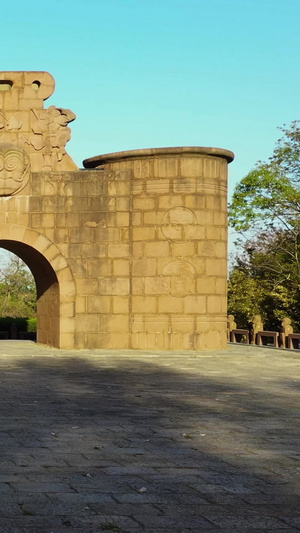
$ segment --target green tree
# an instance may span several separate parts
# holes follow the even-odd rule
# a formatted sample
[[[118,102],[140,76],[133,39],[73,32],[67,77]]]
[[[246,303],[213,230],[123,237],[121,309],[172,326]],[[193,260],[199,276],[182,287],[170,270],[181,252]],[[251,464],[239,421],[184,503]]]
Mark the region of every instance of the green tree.
[[[300,218],[300,121],[294,121],[289,128],[280,128],[284,135],[278,140],[272,156],[265,162],[258,162],[255,168],[247,174],[235,188],[230,208],[230,224],[238,232],[261,228],[283,228],[289,230],[295,230],[299,234]]]
[[[229,289],[229,311],[242,321],[259,312],[269,327],[278,326],[284,315],[291,316],[295,326],[300,332],[300,121],[294,121],[289,128],[280,128],[283,135],[277,142],[272,155],[267,162],[258,162],[255,168],[236,186],[230,207],[230,225],[239,233],[239,249],[230,274]]]
[[[296,328],[300,329],[300,307],[299,274],[293,256],[287,253],[288,245],[286,239],[282,248],[283,231],[260,234],[256,240],[249,241],[244,245],[242,253],[237,254],[234,265],[230,273],[228,289],[228,312],[235,316],[239,327],[246,327],[254,314],[260,314],[267,329],[278,329],[282,320],[286,316],[291,317]]]
[[[0,270],[0,316],[5,317],[7,316],[16,318],[21,317],[36,317],[36,288],[33,276],[21,259],[12,255],[7,266]]]

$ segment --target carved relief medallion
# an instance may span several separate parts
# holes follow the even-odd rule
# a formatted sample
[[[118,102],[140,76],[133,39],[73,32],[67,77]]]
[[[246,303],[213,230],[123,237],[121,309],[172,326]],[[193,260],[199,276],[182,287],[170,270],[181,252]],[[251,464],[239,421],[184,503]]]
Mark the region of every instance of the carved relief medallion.
[[[195,283],[196,285],[196,273],[195,269],[192,264],[186,261],[177,260],[170,263],[165,266],[162,273],[163,277],[168,281],[168,291],[171,296],[178,297],[183,297],[195,294],[196,290]]]
[[[16,194],[24,188],[28,181],[30,173],[30,164],[28,156],[25,151],[18,147],[7,143],[2,143],[0,146],[0,196],[7,196]]]
[[[173,242],[185,242],[190,240],[194,234],[196,227],[197,222],[194,213],[190,210],[184,207],[180,206],[179,207],[175,207],[166,212],[163,218],[162,232],[165,238]]]

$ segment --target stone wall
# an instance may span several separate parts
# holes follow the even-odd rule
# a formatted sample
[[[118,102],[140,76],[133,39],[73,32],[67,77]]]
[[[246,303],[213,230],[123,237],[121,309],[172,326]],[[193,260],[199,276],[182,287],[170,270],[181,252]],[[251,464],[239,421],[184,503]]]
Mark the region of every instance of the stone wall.
[[[72,172],[31,173],[31,178],[23,194],[1,198],[0,224],[6,237],[1,245],[13,250],[26,260],[35,275],[38,288],[43,281],[41,263],[36,256],[36,252],[52,264],[52,284],[41,291],[40,300],[39,341],[64,347],[89,348],[184,349],[224,348],[226,344],[227,212],[227,162],[230,156],[229,152],[198,148],[184,148],[116,154],[84,163],[98,168]],[[57,305],[60,297],[60,332],[55,342],[51,329],[59,329],[54,325]],[[45,265],[46,278],[51,277]],[[7,238],[9,232],[14,236],[13,240]],[[28,245],[20,248],[17,243]]]
[[[109,344],[111,337],[123,323],[120,340],[123,344],[129,333],[129,346],[140,349],[172,349],[197,350],[226,347],[227,271],[227,166],[232,157],[232,153],[222,150],[192,147],[186,148],[143,150],[114,154],[86,160],[84,165],[118,173],[129,178],[130,195],[118,205],[129,206],[128,218],[123,218],[123,223],[128,225],[128,234],[123,234],[123,244],[113,252],[119,254],[118,258],[106,257],[112,264],[111,275],[116,275],[119,264],[119,272],[129,273],[129,293],[123,294],[128,289],[125,285],[119,288],[123,299],[109,311],[115,313],[115,317],[110,316],[102,327]],[[129,322],[121,315],[128,312]],[[121,283],[121,279],[116,279],[116,283]]]
[[[198,350],[227,348],[226,318],[227,246],[227,168],[234,155],[223,149],[193,147],[140,150],[98,156],[84,161],[85,170],[78,170],[66,152],[65,145],[71,136],[67,124],[76,118],[72,111],[52,106],[43,110],[43,101],[54,91],[54,79],[47,73],[0,73],[0,142],[0,185],[0,246],[14,252],[27,263],[36,280],[38,297],[38,342],[64,348],[97,348],[159,350]]]

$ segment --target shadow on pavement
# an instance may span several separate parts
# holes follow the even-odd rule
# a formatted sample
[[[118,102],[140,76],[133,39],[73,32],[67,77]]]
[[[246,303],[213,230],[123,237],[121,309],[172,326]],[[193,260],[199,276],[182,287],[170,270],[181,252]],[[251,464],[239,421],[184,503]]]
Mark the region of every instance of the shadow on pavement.
[[[111,531],[134,533],[143,532],[168,532],[300,531],[299,487],[300,465],[299,429],[300,423],[298,387],[299,370],[298,361],[272,356],[247,356],[243,361],[234,354],[203,356],[166,354],[161,356],[136,354],[69,353],[28,345],[24,354],[17,344],[8,351],[0,344],[0,390],[1,398],[0,421],[0,505],[2,532],[26,531],[55,532],[76,530],[84,532]]]

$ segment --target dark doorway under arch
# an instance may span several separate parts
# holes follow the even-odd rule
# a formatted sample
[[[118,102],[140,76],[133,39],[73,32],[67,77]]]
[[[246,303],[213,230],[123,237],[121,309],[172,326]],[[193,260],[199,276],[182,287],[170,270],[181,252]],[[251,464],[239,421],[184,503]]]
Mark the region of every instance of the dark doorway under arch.
[[[0,239],[0,247],[1,247],[15,254],[23,260],[30,270],[35,280],[37,291],[37,342],[59,348],[60,299],[58,280],[56,274],[48,260],[42,254],[32,247],[19,241]]]

